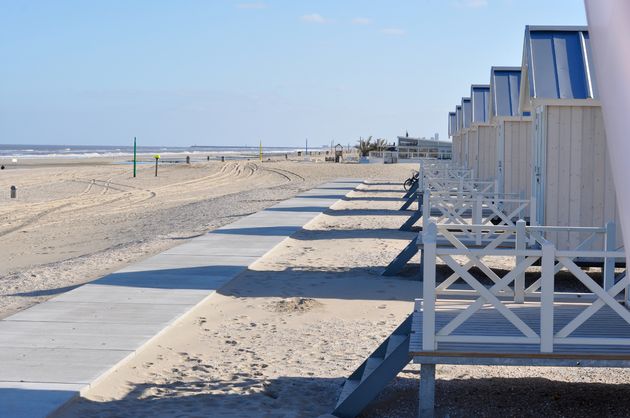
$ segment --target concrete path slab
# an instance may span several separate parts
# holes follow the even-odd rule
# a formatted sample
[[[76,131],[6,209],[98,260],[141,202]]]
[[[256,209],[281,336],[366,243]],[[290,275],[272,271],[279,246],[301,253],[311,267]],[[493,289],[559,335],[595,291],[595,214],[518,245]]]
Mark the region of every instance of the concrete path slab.
[[[188,305],[197,303],[207,296],[208,291],[199,289],[160,289],[139,287],[133,288],[126,286],[122,286],[95,284],[87,284],[57,297],[54,301],[61,302],[124,303],[176,304],[179,305],[183,304]]]
[[[76,348],[95,349],[134,350],[143,342],[155,335],[163,328],[161,324],[152,325],[131,323],[122,328],[119,324],[103,323],[86,323],[11,321],[0,321],[0,347],[27,348]]]
[[[0,416],[37,418],[50,415],[119,365],[149,341],[263,256],[359,185],[361,181],[342,179],[324,185],[189,241],[179,246],[120,270],[0,321]]]
[[[41,416],[42,411],[53,411],[62,405],[70,401],[79,395],[80,389],[85,385],[79,384],[36,383],[14,382],[0,382],[0,395],[2,412],[2,416],[14,418],[28,418]]]
[[[0,381],[9,382],[63,383],[82,384],[86,385],[93,382],[121,361],[135,351],[129,350],[94,349],[38,348],[17,348],[5,347],[0,350],[0,362],[3,366],[0,370]]]
[[[132,303],[98,303],[73,301],[69,302],[62,302],[55,299],[17,313],[10,317],[10,321],[62,322],[71,323],[105,323],[126,325],[127,323],[154,324],[166,326],[177,317],[190,309],[191,304],[154,304]]]
[[[149,271],[125,272],[115,273],[100,279],[94,283],[117,286],[125,286],[131,288],[177,289],[198,289],[210,291],[209,293],[219,288],[234,276],[245,270],[243,267],[222,267],[218,273],[216,269],[203,268],[185,269],[169,269],[157,271]]]

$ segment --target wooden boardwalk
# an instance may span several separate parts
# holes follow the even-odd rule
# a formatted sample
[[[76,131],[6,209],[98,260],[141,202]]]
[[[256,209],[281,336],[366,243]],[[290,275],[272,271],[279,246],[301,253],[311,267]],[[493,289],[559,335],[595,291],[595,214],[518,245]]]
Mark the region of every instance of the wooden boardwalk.
[[[416,363],[497,364],[513,364],[503,359],[524,359],[532,365],[537,364],[545,365],[553,360],[579,360],[588,361],[588,366],[630,367],[630,325],[608,306],[603,307],[571,334],[571,339],[562,343],[555,342],[553,353],[540,353],[540,341],[525,340],[523,334],[495,308],[491,306],[484,306],[454,331],[437,342],[437,349],[433,351],[422,351],[422,323],[421,300],[417,300],[413,316],[410,352]],[[475,301],[471,300],[454,300],[438,299],[435,304],[436,334]],[[515,314],[535,332],[540,334],[540,317],[541,307],[539,301],[527,301],[521,304],[513,303],[504,303],[505,307]],[[554,302],[554,333],[558,332],[585,309],[593,304],[590,302]],[[590,339],[603,339],[619,339],[611,344],[589,344]],[[488,341],[483,343],[467,341],[467,338],[478,340],[482,338]],[[545,362],[536,362],[536,360],[550,360]]]
[[[284,240],[356,188],[362,182],[342,179],[321,186],[230,224],[162,253],[13,315],[0,321],[0,417],[33,418],[49,416],[112,371],[153,338],[163,332],[227,282],[238,275]]]

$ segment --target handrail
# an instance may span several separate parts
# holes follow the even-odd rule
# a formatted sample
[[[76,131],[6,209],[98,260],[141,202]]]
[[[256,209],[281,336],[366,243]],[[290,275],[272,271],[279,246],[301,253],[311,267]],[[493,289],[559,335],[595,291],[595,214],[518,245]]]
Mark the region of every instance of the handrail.
[[[440,342],[538,344],[540,353],[552,353],[556,344],[584,344],[584,338],[572,337],[572,333],[604,306],[611,309],[630,325],[630,311],[618,303],[617,297],[625,291],[624,299],[627,303],[630,292],[630,276],[615,277],[615,261],[624,257],[625,253],[614,248],[611,237],[614,238],[614,224],[610,223],[603,228],[591,227],[526,226],[522,219],[513,226],[438,224],[430,220],[424,227],[421,237],[423,256],[422,350],[435,352]],[[589,305],[559,330],[554,326],[556,298],[564,294],[555,292],[555,273],[564,268],[589,290],[590,298],[581,298],[580,302]],[[453,331],[468,320],[483,306],[489,306],[499,312],[522,333],[523,337],[486,335],[481,331],[472,335],[454,335]],[[528,245],[531,234],[559,230],[566,232],[589,232],[603,235],[607,244],[603,250],[591,250],[580,248],[581,244],[570,250],[558,250],[552,242],[540,236],[536,239],[540,245]],[[472,296],[468,307],[442,327],[437,330],[435,306],[438,295],[451,293]],[[515,241],[501,241],[508,246],[497,248],[496,242],[487,244],[482,248],[470,248],[453,234],[470,231],[485,231],[506,235],[516,235]],[[534,330],[512,311],[511,304],[523,304],[526,297],[539,299],[537,307],[540,311],[540,330]],[[576,265],[575,260],[582,257],[604,261],[603,284],[598,284]],[[514,259],[514,267],[501,278],[482,259],[493,256],[510,257]],[[630,338],[609,338],[605,336],[588,337],[588,345],[616,344],[630,347]],[[540,262],[540,279],[525,289],[524,274],[536,262]],[[438,259],[446,264],[454,273],[438,285],[436,281],[436,266]],[[494,283],[491,287],[485,286],[469,272],[472,267],[476,267]],[[448,287],[458,280],[464,280],[471,290],[452,290]]]

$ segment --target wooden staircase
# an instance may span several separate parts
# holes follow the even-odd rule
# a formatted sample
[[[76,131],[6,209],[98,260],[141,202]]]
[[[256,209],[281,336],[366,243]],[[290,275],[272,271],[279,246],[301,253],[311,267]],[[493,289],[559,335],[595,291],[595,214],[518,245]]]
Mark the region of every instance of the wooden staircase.
[[[412,320],[411,314],[350,376],[344,384],[335,409],[332,414],[340,418],[352,418],[358,415],[405,366],[410,362],[409,345]]]

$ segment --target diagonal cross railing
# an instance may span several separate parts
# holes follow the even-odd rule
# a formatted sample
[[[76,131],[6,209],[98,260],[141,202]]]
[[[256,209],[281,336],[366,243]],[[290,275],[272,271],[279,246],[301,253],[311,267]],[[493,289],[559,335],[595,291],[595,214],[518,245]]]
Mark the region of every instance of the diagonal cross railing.
[[[630,335],[622,338],[604,335],[574,336],[575,332],[606,306],[630,327],[630,313],[622,302],[627,301],[630,290],[630,277],[624,274],[620,277],[614,277],[616,260],[624,257],[624,253],[612,247],[601,250],[591,249],[595,240],[592,235],[602,235],[605,242],[614,243],[614,225],[608,225],[604,228],[582,228],[526,226],[523,220],[514,226],[454,225],[439,225],[433,222],[428,223],[422,232],[423,259],[422,345],[424,351],[436,351],[440,342],[511,344],[538,344],[540,353],[551,353],[557,344],[621,345],[630,346]],[[585,308],[573,318],[555,317],[556,298],[560,296],[565,303],[568,293],[555,291],[555,276],[562,268],[588,289],[588,293],[573,294]],[[479,330],[473,334],[460,335],[454,332],[473,318],[482,309],[496,311],[517,330],[520,336],[512,332],[500,335]],[[437,326],[435,309],[437,296],[450,294],[467,295],[467,306],[447,322]],[[544,234],[556,232],[560,229],[570,233],[591,234],[573,250],[557,250],[554,244],[544,238]],[[496,240],[481,247],[469,247],[460,239],[463,232],[483,231],[497,235]],[[603,276],[600,285],[578,266],[575,260],[583,258],[602,260]],[[539,320],[538,326],[534,328],[519,316],[513,308],[524,303],[525,296],[533,300],[527,306],[538,310]],[[514,260],[513,267],[501,277],[483,260],[489,257],[506,257]],[[540,277],[530,288],[525,288],[524,273],[536,263],[540,263]],[[439,284],[436,279],[436,264],[442,261],[453,273]],[[487,286],[469,270],[476,268],[493,284]],[[462,281],[469,289],[450,289],[456,281]]]

